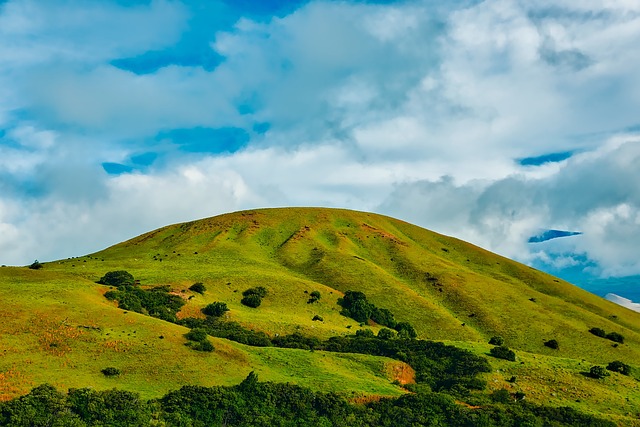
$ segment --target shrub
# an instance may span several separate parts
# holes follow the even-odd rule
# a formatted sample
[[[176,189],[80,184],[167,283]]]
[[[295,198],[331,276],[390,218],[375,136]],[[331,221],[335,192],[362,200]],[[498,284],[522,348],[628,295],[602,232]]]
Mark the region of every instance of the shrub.
[[[189,290],[202,294],[206,291],[206,287],[201,282],[197,282],[190,287]]]
[[[620,361],[613,361],[608,364],[606,368],[607,370],[620,373],[627,376],[631,375],[631,367],[628,365]]]
[[[206,306],[201,310],[203,314],[210,316],[219,317],[229,310],[225,302],[214,302]]]
[[[407,339],[414,339],[417,337],[417,333],[413,327],[412,325],[407,322],[401,322],[396,325],[395,329],[398,333],[398,337],[400,338]]]
[[[101,370],[101,371],[106,377],[116,376],[120,375],[120,370],[114,367],[108,367]]]
[[[375,336],[372,330],[370,329],[361,329],[357,331],[356,332],[356,337],[372,338],[375,337]]]
[[[615,332],[611,332],[606,335],[606,338],[612,341],[619,343],[624,343],[624,337],[620,334]]]
[[[605,378],[605,377],[610,375],[604,367],[595,365],[591,367],[589,372],[589,376],[596,379],[600,379]]]
[[[492,401],[500,403],[510,403],[512,400],[511,393],[510,395],[509,391],[503,388],[503,389],[493,391],[490,396]]]
[[[242,295],[245,297],[252,295],[256,295],[260,298],[264,298],[267,294],[267,292],[266,288],[259,286],[261,287],[258,287],[250,288],[244,291]]]
[[[511,361],[515,361],[516,359],[515,353],[512,350],[505,346],[496,346],[490,350],[490,355],[496,358],[498,358]]]
[[[207,339],[201,341],[188,343],[191,348],[197,351],[207,352],[211,352],[215,350],[215,348],[211,342]]]
[[[109,286],[119,287],[124,286],[133,286],[135,282],[134,278],[131,274],[123,270],[118,271],[112,271],[105,274],[97,283]]]
[[[604,338],[606,337],[606,333],[603,329],[595,327],[589,330],[590,333],[599,337]]]
[[[543,344],[546,346],[553,349],[559,349],[559,345],[557,341],[558,340],[553,339],[548,341],[547,341]]]
[[[503,337],[499,336],[492,336],[488,343],[492,345],[498,346],[502,346],[504,344],[504,340]]]
[[[43,268],[43,264],[42,264],[37,260],[36,260],[28,267],[31,269],[38,270],[42,268]]]
[[[312,319],[312,321],[322,321],[324,320],[323,317],[319,316],[320,315],[315,315]]]
[[[313,291],[310,293],[310,297],[308,301],[306,302],[309,304],[316,302],[321,298],[321,295],[319,291]]]
[[[246,306],[253,308],[256,308],[260,306],[262,301],[260,296],[256,294],[250,294],[242,298],[241,303]]]
[[[378,333],[377,337],[381,339],[387,340],[395,338],[396,333],[392,330],[387,328],[382,328]]]
[[[198,342],[206,340],[208,335],[206,330],[199,328],[194,328],[196,329],[191,329],[189,332],[184,335],[188,340]]]

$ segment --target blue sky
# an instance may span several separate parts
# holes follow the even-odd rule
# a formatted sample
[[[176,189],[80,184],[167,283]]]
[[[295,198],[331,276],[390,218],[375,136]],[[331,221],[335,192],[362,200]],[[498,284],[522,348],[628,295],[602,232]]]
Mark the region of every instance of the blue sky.
[[[640,115],[640,5],[630,1],[508,0],[464,1],[176,1],[8,0],[0,3],[0,264],[19,264],[82,255],[163,225],[243,209],[273,206],[334,206],[385,213],[464,240],[583,284],[640,275]]]

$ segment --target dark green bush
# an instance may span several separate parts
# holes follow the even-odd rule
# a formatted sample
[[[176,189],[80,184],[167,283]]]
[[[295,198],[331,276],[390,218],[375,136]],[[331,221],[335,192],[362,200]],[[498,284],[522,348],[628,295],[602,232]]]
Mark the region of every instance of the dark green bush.
[[[242,295],[245,297],[252,295],[256,295],[260,298],[262,298],[266,297],[267,293],[267,292],[266,288],[260,286],[258,287],[250,288],[244,291]]]
[[[417,333],[413,326],[407,322],[400,322],[396,324],[395,329],[398,333],[398,337],[405,339],[414,339],[417,337]]]
[[[547,347],[554,349],[559,349],[559,344],[557,340],[554,339],[544,342],[544,345]]]
[[[597,366],[592,366],[589,371],[589,376],[593,378],[600,379],[604,378],[610,375],[604,367],[596,365]]]
[[[620,334],[615,332],[611,332],[606,335],[606,338],[612,341],[619,343],[624,343],[624,337]]]
[[[38,261],[39,260],[35,260],[29,267],[31,269],[38,270],[42,268],[43,268],[43,264]]]
[[[603,329],[595,327],[589,330],[590,333],[599,337],[604,338],[606,337],[606,333]]]
[[[242,298],[241,303],[242,304],[249,307],[254,308],[258,308],[261,304],[262,300],[259,295],[254,294],[250,294]]]
[[[627,376],[631,375],[631,367],[628,365],[620,361],[613,361],[608,364],[606,368],[607,370],[620,373]]]
[[[361,329],[357,330],[355,335],[356,337],[371,338],[375,337],[374,332],[370,329]]]
[[[106,377],[117,376],[121,374],[120,370],[114,367],[108,367],[101,370],[101,371]]]
[[[219,317],[229,310],[225,302],[214,302],[206,306],[201,310],[203,314],[210,316]]]
[[[119,287],[124,286],[133,286],[135,282],[134,278],[131,274],[123,270],[118,271],[112,271],[105,274],[97,283],[109,286]]]
[[[324,321],[323,317],[322,317],[318,315],[314,315],[314,318],[313,316],[312,321]]]
[[[495,390],[495,391],[491,393],[490,397],[492,401],[499,403],[504,403],[502,404],[510,403],[513,399],[510,394],[509,391],[503,388],[504,389]]]
[[[493,347],[490,351],[491,356],[502,359],[511,361],[515,361],[516,360],[516,356],[514,352],[512,350],[505,346],[495,346],[497,347]]]
[[[190,285],[189,290],[202,294],[206,291],[206,288],[203,283],[199,282],[196,283],[194,283],[191,287]]]
[[[492,345],[498,346],[502,346],[504,344],[504,340],[503,337],[499,336],[492,336],[488,343]]]
[[[313,291],[310,293],[310,297],[307,302],[309,304],[316,302],[321,299],[321,295],[319,291]]]
[[[380,339],[387,340],[395,338],[396,334],[393,330],[387,328],[383,328],[378,332],[377,337]]]
[[[208,335],[206,330],[205,330],[201,328],[194,328],[196,329],[191,329],[189,332],[184,335],[188,340],[197,342],[206,340]]]
[[[189,342],[185,344],[192,349],[197,351],[208,352],[212,352],[216,349],[215,348],[211,342],[207,339],[205,339],[201,341],[189,341]]]

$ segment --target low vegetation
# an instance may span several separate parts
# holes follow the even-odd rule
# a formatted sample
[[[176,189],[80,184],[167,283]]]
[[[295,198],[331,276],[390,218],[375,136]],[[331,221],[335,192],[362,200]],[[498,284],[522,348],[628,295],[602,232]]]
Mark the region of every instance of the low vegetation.
[[[393,399],[386,398],[371,401],[363,405],[354,404],[338,394],[317,392],[289,383],[259,382],[256,374],[252,372],[236,386],[203,387],[199,386],[185,386],[154,401],[144,401],[135,393],[118,390],[97,391],[89,388],[71,389],[65,395],[49,385],[38,386],[26,395],[7,402],[0,402],[0,425],[23,426],[144,426],[148,425],[241,426],[304,426],[355,426],[410,427],[423,425],[452,426],[544,426],[615,427],[614,423],[581,413],[567,407],[554,408],[530,404],[506,391],[495,392],[482,407],[469,408],[459,404],[454,397],[445,394],[423,391]]]

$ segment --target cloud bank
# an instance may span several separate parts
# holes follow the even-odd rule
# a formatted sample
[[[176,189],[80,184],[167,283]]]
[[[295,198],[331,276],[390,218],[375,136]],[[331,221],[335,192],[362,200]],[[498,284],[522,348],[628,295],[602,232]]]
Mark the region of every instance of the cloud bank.
[[[128,7],[119,2],[68,1],[57,3],[11,0],[0,7],[0,263],[19,264],[84,254],[165,224],[246,208],[266,206],[317,205],[379,211],[463,239],[552,272],[574,272],[595,276],[640,274],[637,251],[640,234],[640,123],[636,113],[640,108],[640,7],[633,2],[488,0],[483,2],[398,1],[381,4],[362,2],[294,2],[279,12],[233,8],[226,2],[153,1]],[[528,239],[546,229],[579,230],[583,235],[532,244]]]

